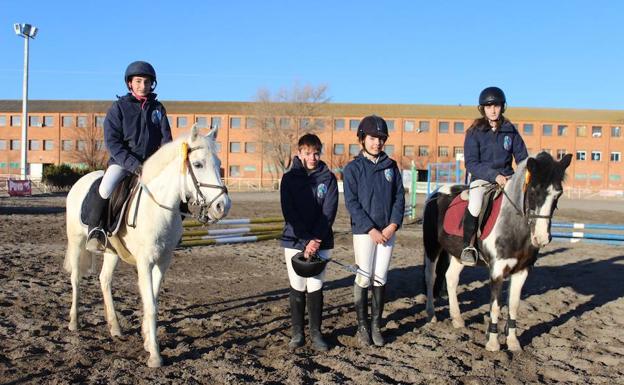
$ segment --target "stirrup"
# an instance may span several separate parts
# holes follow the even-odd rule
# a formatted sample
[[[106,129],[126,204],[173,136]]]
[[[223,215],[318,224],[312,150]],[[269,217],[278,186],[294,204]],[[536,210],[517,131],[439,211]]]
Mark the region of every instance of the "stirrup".
[[[86,249],[91,252],[96,253],[103,253],[106,249],[108,245],[108,238],[106,232],[100,227],[94,227],[88,234],[86,245]],[[92,241],[98,242],[95,246]],[[103,237],[104,242],[100,242]]]
[[[476,265],[479,258],[479,253],[477,249],[473,246],[466,246],[462,251],[460,258],[460,260],[463,265],[470,266],[474,266]]]

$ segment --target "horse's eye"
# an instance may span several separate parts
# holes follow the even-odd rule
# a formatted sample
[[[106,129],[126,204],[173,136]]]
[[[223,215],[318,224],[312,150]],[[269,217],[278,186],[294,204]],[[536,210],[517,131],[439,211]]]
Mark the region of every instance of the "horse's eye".
[[[194,168],[198,168],[198,169],[203,167],[203,166],[202,162],[196,161],[198,162],[193,162],[193,166]]]

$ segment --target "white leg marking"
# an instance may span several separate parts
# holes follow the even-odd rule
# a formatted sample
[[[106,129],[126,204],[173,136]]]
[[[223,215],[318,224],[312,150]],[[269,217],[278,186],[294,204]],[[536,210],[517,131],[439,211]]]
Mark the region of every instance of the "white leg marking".
[[[521,291],[528,274],[528,270],[526,269],[511,275],[510,279],[509,298],[509,319],[513,320],[517,320],[517,313],[520,301]],[[509,328],[506,341],[509,351],[521,351],[522,349],[516,335],[516,328]]]
[[[459,281],[459,276],[464,266],[453,256],[450,256],[450,264],[445,276],[447,284],[447,288],[449,301],[449,311],[452,319],[452,323],[455,328],[461,328],[465,326],[464,321],[462,318],[458,303],[457,294],[457,289]]]
[[[110,332],[113,337],[121,335],[121,330],[118,321],[114,306],[112,294],[112,278],[114,271],[119,259],[118,255],[108,252],[104,254],[102,267],[99,278],[105,306],[105,314],[108,326],[109,326]]]
[[[158,367],[162,366],[162,360],[160,355],[156,332],[156,306],[153,295],[152,278],[152,271],[153,265],[143,259],[137,258],[137,262],[138,282],[143,304],[143,329],[145,341],[144,342],[144,347],[149,352],[150,356],[147,363],[149,367]]]

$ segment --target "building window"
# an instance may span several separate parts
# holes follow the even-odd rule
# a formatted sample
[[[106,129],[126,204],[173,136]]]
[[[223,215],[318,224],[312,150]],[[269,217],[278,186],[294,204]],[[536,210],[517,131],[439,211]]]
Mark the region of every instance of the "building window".
[[[557,128],[557,135],[560,136],[567,136],[568,125],[558,125]]]
[[[28,149],[32,151],[42,150],[41,149],[41,144],[40,140],[29,140],[28,143]]]
[[[395,131],[395,121],[393,120],[386,120],[387,125],[389,133]]]
[[[611,152],[610,155],[610,161],[613,162],[620,162],[621,160],[621,153],[619,152]]]
[[[30,116],[29,119],[29,125],[32,127],[42,127],[42,122],[40,117],[38,116]]]
[[[73,150],[73,141],[71,140],[62,140],[61,144],[62,146],[62,151],[69,151]]]
[[[21,126],[21,116],[17,115],[13,115],[10,119],[10,123],[11,127],[17,127]]]
[[[352,131],[356,131],[358,128],[360,121],[359,119],[351,119],[349,120],[350,130]]]
[[[249,118],[246,119],[246,128],[251,129],[258,127],[257,126],[257,120],[258,119],[249,117]]]
[[[427,146],[418,146],[418,156],[422,157],[427,156],[429,156],[429,147]]]
[[[407,132],[413,132],[414,130],[414,121],[412,120],[405,120],[404,123],[404,131]]]
[[[457,159],[458,155],[462,155],[464,154],[464,150],[463,146],[457,146],[453,148],[453,150],[454,158]]]
[[[459,134],[464,132],[464,123],[462,122],[454,122],[454,133]]]
[[[80,128],[86,128],[87,126],[87,117],[85,116],[78,116],[77,119],[77,127]]]
[[[334,122],[334,130],[337,131],[343,131],[345,126],[345,120],[343,119],[335,119]]]
[[[77,140],[76,145],[77,143],[77,150],[80,151],[85,151],[86,149],[86,141],[84,140]]]
[[[215,142],[215,151],[218,153],[220,153],[222,149],[222,143],[220,142]]]
[[[553,125],[551,124],[544,124],[542,127],[542,135],[545,136],[552,136]]]
[[[54,117],[52,116],[44,116],[43,120],[44,126],[49,127],[54,126]]]
[[[230,165],[229,168],[229,173],[230,177],[240,177],[241,175],[240,170],[240,166],[238,165]]]
[[[210,124],[211,124],[210,128],[217,128],[217,129],[221,127],[221,117],[211,117],[211,121]]]
[[[0,140],[0,150],[6,150],[7,141],[5,140]]]
[[[18,162],[10,162],[9,165],[9,167],[15,169],[19,169],[20,167],[20,163]]]
[[[187,117],[177,117],[176,121],[176,125],[178,128],[182,128],[186,127],[188,123],[187,121]]]
[[[255,153],[256,151],[256,143],[254,142],[246,142],[245,145],[245,153]]]
[[[230,142],[230,146],[229,151],[231,153],[240,153],[241,149],[241,147],[240,142]]]
[[[410,145],[404,145],[403,148],[403,156],[407,156],[410,157],[414,155],[414,146]]]
[[[557,149],[557,160],[561,160],[563,157],[567,152],[565,149]]]
[[[234,129],[238,129],[241,128],[241,118],[239,117],[234,117],[230,118],[230,128]]]
[[[394,145],[385,145],[384,147],[384,151],[388,156],[392,156],[394,153]]]
[[[53,141],[51,140],[44,140],[43,143],[44,151],[49,151],[53,150]]]
[[[74,125],[74,118],[71,116],[63,116],[62,119],[62,127],[73,127]]]
[[[586,151],[576,151],[576,160],[583,161],[587,160],[586,159]]]
[[[599,151],[592,151],[591,154],[591,160],[594,161],[600,161],[601,159],[601,152]]]
[[[358,144],[349,144],[349,154],[353,156],[355,156],[359,154],[360,150],[360,145]]]
[[[583,125],[576,127],[576,136],[579,137],[586,137],[587,135],[587,127]]]
[[[343,155],[344,153],[344,144],[334,144],[333,154],[338,155]]]
[[[438,149],[438,156],[441,157],[448,157],[449,155],[449,148],[446,146],[439,146]]]
[[[602,127],[600,126],[592,126],[592,137],[596,138],[600,138],[602,135]]]
[[[430,122],[428,121],[420,121],[419,124],[419,132],[429,132],[430,130]]]
[[[95,140],[95,149],[98,150],[103,150],[105,149],[105,145],[104,140]]]
[[[246,172],[256,172],[257,170],[256,166],[254,165],[246,165],[243,167],[243,171]]]
[[[98,128],[102,128],[104,127],[104,123],[105,117],[103,116],[95,116],[95,126]]]
[[[310,119],[308,118],[301,118],[299,124],[300,129],[303,130],[307,130],[310,126]]]
[[[438,132],[441,133],[448,133],[449,131],[449,122],[443,121],[442,121],[438,123]]]
[[[205,116],[197,116],[195,120],[195,124],[196,124],[198,128],[207,128],[208,126],[208,118]]]
[[[290,124],[291,120],[292,119],[283,117],[279,119],[279,127],[284,130],[286,130],[290,128]],[[266,125],[269,127],[274,127],[274,123],[272,119],[271,122]]]
[[[524,123],[523,126],[523,133],[526,135],[533,135],[533,124],[529,123]]]
[[[621,137],[621,127],[619,126],[612,126],[611,129],[611,137]]]
[[[0,115],[0,127],[5,127],[6,125],[6,116],[2,115]]]
[[[610,174],[609,176],[609,180],[615,182],[620,182],[621,180],[621,175],[617,174]]]

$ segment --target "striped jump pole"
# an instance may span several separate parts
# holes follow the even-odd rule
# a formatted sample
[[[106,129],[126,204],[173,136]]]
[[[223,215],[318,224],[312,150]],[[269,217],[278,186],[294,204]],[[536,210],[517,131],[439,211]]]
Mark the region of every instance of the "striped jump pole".
[[[284,217],[268,217],[266,218],[257,218],[249,219],[251,218],[228,219],[224,219],[217,222],[211,225],[235,225],[258,224],[284,222]],[[183,227],[193,227],[202,226],[206,225],[194,220],[183,221]]]
[[[624,241],[611,240],[601,239],[576,238],[564,237],[557,237],[553,236],[553,240],[561,242],[578,243],[586,243],[608,245],[620,246],[624,246]]]
[[[624,234],[600,233],[575,232],[553,232],[550,234],[554,237],[563,238],[582,238],[586,239],[607,240],[611,240],[624,242]]]
[[[624,231],[624,225],[612,224],[593,224],[575,223],[571,223],[553,222],[551,226],[557,228],[585,229],[596,230],[615,230]]]
[[[222,229],[193,230],[187,230],[183,232],[183,237],[200,236],[216,236],[231,235],[248,233],[267,232],[271,232],[280,231],[284,228],[281,224],[276,226],[267,226],[245,227],[241,227]]]
[[[621,246],[624,245],[624,234],[615,233],[576,231],[570,231],[568,232],[552,232],[551,235],[555,240],[573,243],[581,242],[588,243],[605,244]],[[599,230],[624,231],[624,225],[614,224],[595,224],[575,223],[553,222],[551,227],[560,229],[583,230]]]
[[[222,244],[242,243],[253,242],[276,239],[282,236],[282,232],[269,233],[271,234],[262,235],[240,236],[220,238],[216,239],[212,239],[188,240],[183,240],[179,246],[183,247],[196,246],[200,246]]]

